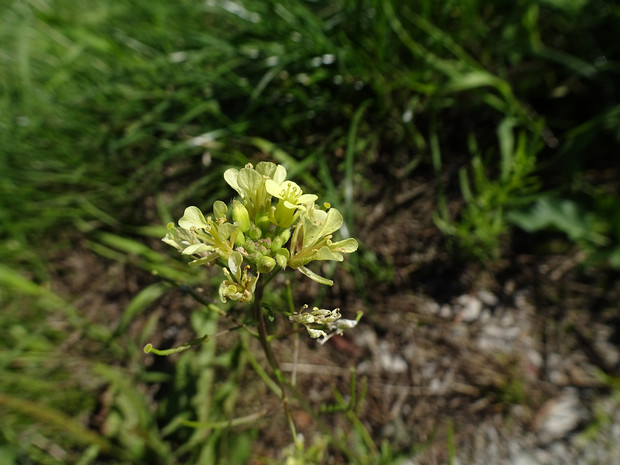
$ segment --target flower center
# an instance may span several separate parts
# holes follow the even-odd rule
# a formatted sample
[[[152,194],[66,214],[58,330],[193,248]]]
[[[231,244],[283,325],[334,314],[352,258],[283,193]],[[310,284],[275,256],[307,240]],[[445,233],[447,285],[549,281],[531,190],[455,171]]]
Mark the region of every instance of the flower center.
[[[286,187],[281,192],[282,198],[290,202],[291,203],[295,203],[301,195],[301,190],[297,186],[292,183],[288,183]]]

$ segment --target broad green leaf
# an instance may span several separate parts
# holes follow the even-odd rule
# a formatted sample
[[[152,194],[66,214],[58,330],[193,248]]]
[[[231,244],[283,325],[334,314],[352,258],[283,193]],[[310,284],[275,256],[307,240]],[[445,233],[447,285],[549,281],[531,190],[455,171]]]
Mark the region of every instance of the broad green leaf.
[[[563,200],[547,198],[543,198],[538,200],[534,206],[529,211],[515,212],[511,212],[508,216],[509,219],[523,229],[529,232],[536,231],[549,227],[554,227],[565,233],[572,240],[583,239],[588,233],[588,224],[576,203],[569,200]]]

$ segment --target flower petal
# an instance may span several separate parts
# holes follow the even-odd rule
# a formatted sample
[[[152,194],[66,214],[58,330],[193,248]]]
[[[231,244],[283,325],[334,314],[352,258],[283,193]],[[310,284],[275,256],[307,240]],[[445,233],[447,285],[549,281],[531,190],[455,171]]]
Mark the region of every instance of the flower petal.
[[[355,252],[358,248],[358,241],[352,238],[347,239],[330,244],[330,249],[345,253],[350,253]]]
[[[234,250],[231,254],[228,260],[228,267],[232,275],[240,282],[241,276],[241,269],[243,258],[240,252]]]
[[[322,246],[313,258],[315,260],[322,260],[343,261],[343,255],[335,251],[331,250],[331,247],[327,246]]]
[[[318,283],[331,286],[333,285],[333,281],[323,277],[315,273],[306,267],[304,266],[299,266],[297,269],[303,274]]]
[[[239,187],[238,182],[239,170],[238,170],[234,168],[230,168],[224,172],[224,178],[227,183],[236,191],[241,195],[242,195],[242,193]]]
[[[309,203],[314,202],[318,199],[318,196],[314,194],[303,194],[298,198],[297,203],[300,204],[305,204]]]
[[[237,182],[240,189],[241,190],[240,195],[244,198],[248,197],[252,199],[256,196],[256,192],[261,188],[264,178],[256,171],[252,168],[244,168],[240,170]]]
[[[204,229],[209,226],[203,214],[199,208],[195,206],[190,206],[185,209],[183,217],[178,221],[179,226],[183,228],[188,230],[192,227],[200,229]]]
[[[192,255],[196,253],[203,252],[209,252],[214,250],[214,247],[201,243],[197,244],[194,244],[189,246],[185,248],[182,252],[183,255]]]
[[[287,173],[287,172],[285,167],[281,165],[277,165],[276,169],[274,173],[271,177],[275,182],[281,183],[286,179]]]
[[[218,200],[216,200],[213,205],[213,212],[216,219],[226,219],[227,211],[228,211],[228,207],[225,202]]]
[[[279,199],[281,199],[282,198],[281,193],[282,188],[281,187],[281,183],[279,183],[271,179],[267,179],[269,180],[266,180],[265,185],[267,192],[271,195]]]

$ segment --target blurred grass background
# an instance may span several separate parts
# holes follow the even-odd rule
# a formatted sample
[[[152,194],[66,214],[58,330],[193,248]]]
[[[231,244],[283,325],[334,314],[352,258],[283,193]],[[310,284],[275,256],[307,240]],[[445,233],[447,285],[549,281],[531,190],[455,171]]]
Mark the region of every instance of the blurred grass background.
[[[364,172],[379,173],[386,184],[416,171],[434,178],[438,191],[433,219],[450,252],[464,261],[491,263],[514,252],[505,238],[513,231],[524,231],[535,252],[560,241],[583,250],[591,266],[620,268],[619,142],[620,6],[604,0],[556,0],[408,2],[393,0],[170,1],[130,2],[67,0],[7,0],[0,4],[0,380],[0,463],[248,463],[256,430],[217,429],[217,434],[179,428],[178,418],[216,421],[234,410],[249,359],[242,340],[216,359],[212,344],[167,364],[146,367],[140,351],[163,315],[144,311],[157,300],[180,298],[168,282],[203,283],[207,275],[190,272],[156,245],[166,223],[179,217],[185,205],[198,202],[209,210],[212,200],[231,196],[220,177],[227,167],[267,158],[286,165],[292,178],[329,199],[342,210],[352,235],[356,218],[373,206],[357,203],[354,194],[369,188]],[[386,271],[365,250],[351,267],[359,290]],[[191,316],[195,333],[215,333],[218,322],[212,313],[197,312]],[[108,280],[111,309],[88,296],[98,274]],[[144,313],[140,333],[130,332],[132,320]],[[358,463],[372,463],[371,452],[361,448]],[[165,386],[156,403],[149,388]],[[213,381],[224,369],[228,382]]]

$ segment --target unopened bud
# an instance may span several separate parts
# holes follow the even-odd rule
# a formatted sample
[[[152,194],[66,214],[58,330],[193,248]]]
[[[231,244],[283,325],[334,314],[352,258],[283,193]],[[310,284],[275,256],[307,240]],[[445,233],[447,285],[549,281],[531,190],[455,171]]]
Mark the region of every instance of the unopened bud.
[[[251,224],[248,233],[251,239],[255,241],[261,238],[262,234],[262,232],[260,228],[253,224]]]
[[[273,241],[271,246],[271,250],[275,252],[276,251],[284,246],[289,239],[291,235],[291,233],[290,229],[285,229],[280,235],[275,237]]]
[[[235,246],[238,247],[242,247],[245,245],[246,241],[246,239],[244,234],[242,231],[238,230],[237,232],[238,232],[235,242]]]
[[[265,212],[260,211],[256,216],[255,219],[255,224],[260,228],[262,232],[268,232],[271,226],[271,223],[269,219],[269,215]]]
[[[261,273],[267,273],[272,271],[276,264],[276,260],[271,257],[267,256],[263,256],[258,260],[257,265],[257,270]]]
[[[245,233],[250,229],[251,223],[250,219],[249,214],[245,206],[239,201],[235,200],[232,207],[232,217],[234,222],[238,225],[241,232]]]
[[[281,248],[282,249],[278,249],[275,253],[275,258],[276,262],[280,268],[285,269],[286,269],[290,255],[289,251],[287,249]]]

